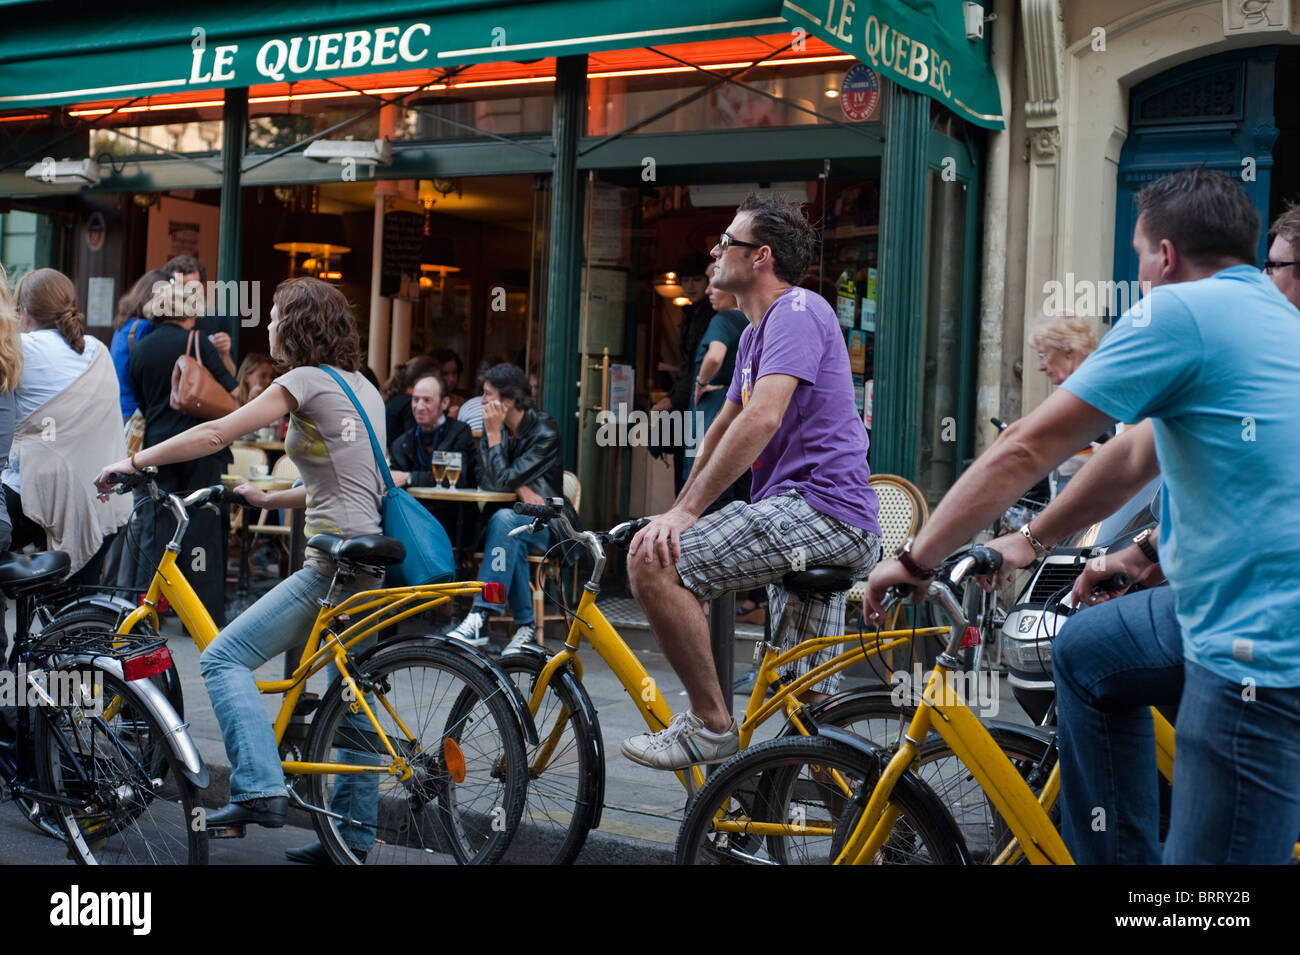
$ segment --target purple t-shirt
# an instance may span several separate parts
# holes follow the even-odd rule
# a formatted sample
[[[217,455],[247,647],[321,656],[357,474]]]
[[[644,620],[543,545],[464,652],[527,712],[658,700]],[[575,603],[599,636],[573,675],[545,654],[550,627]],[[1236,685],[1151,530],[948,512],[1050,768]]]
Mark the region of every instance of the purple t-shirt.
[[[769,374],[784,374],[800,379],[779,427],[752,467],[751,500],[756,501],[791,490],[799,491],[807,503],[819,512],[856,527],[879,534],[877,496],[868,483],[867,432],[857,408],[849,359],[842,332],[831,306],[815,292],[792,286],[773,303],[758,326],[747,326],[741,336],[728,401],[747,406],[757,380]]]

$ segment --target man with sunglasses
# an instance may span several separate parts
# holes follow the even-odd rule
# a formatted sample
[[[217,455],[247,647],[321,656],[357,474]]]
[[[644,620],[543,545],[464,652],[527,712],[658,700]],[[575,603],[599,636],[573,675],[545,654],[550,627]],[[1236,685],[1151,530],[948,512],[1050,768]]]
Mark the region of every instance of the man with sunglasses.
[[[717,263],[712,285],[735,296],[750,325],[741,334],[727,400],[700,444],[690,476],[671,510],[656,517],[634,537],[627,555],[630,583],[669,661],[685,686],[691,706],[661,732],[634,737],[623,744],[623,755],[645,766],[672,770],[723,761],[738,750],[738,731],[717,679],[701,602],[727,592],[768,585],[772,619],[780,620],[785,602],[791,601],[790,627],[779,637],[786,647],[804,639],[843,632],[845,594],[802,601],[779,586],[784,574],[821,564],[848,568],[860,578],[875,561],[879,549],[878,502],[868,483],[867,435],[856,405],[847,350],[834,310],[821,296],[797,286],[812,260],[817,238],[796,203],[750,196],[711,252]],[[705,509],[752,464],[751,503],[736,501],[702,518]],[[797,662],[789,675],[798,676],[834,655],[832,648]],[[814,695],[835,692],[835,677],[814,686]]]

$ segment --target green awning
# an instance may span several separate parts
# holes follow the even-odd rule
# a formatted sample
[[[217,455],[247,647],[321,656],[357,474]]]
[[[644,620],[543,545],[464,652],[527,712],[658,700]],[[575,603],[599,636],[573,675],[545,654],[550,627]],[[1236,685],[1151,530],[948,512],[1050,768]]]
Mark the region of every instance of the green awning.
[[[967,40],[962,0],[798,0],[785,0],[782,11],[790,23],[867,63],[890,81],[930,96],[970,122],[991,129],[1004,128],[1001,94],[990,65],[987,34],[983,40]]]
[[[528,61],[550,56],[786,32],[791,27],[781,15],[781,0],[661,0],[651,5],[625,0],[522,0],[506,3],[477,0],[389,0],[364,4],[334,0],[309,4],[237,0],[194,7],[127,2],[106,6],[43,2],[15,6],[0,30],[0,110],[154,94],[440,68],[485,61]]]
[[[1001,100],[988,63],[987,42],[965,39],[961,0],[802,0],[804,6],[785,0],[568,0],[385,0],[364,4],[340,0],[306,3],[266,0],[229,0],[197,9],[127,0],[111,5],[44,1],[7,4],[4,27],[0,31],[0,110],[312,79],[334,79],[493,61],[526,61],[559,55],[791,32],[797,26],[872,65],[886,78],[928,94],[975,124],[1001,129]]]

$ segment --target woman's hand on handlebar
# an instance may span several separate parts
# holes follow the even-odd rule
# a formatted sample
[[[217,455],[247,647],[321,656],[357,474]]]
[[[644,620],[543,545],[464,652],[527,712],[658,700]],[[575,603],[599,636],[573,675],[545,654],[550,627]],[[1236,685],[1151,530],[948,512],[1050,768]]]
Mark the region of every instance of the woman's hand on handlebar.
[[[129,457],[104,467],[94,481],[95,486],[100,493],[101,500],[108,500],[107,496],[117,482],[109,480],[109,475],[115,473],[125,475],[136,473],[137,469],[133,466]]]
[[[276,506],[272,501],[271,494],[251,483],[243,483],[233,489],[233,493],[241,497],[243,505],[260,508],[268,508]]]
[[[635,535],[628,550],[629,560],[639,557],[644,563],[651,563],[657,556],[662,566],[668,566],[677,562],[681,557],[680,536],[698,521],[698,517],[680,508],[675,507],[664,514],[652,516],[648,524]]]
[[[1015,571],[1030,566],[1037,559],[1032,545],[1019,532],[1012,532],[983,545],[999,552],[1003,559],[1002,567],[995,573],[991,575],[976,576],[972,578],[981,589],[990,593],[1001,589],[1009,584]]]

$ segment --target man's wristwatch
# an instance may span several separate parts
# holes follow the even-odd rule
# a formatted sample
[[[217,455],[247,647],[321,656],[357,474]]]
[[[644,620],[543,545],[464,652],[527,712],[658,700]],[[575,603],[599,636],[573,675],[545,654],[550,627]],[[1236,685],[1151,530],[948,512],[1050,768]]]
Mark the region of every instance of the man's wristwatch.
[[[1147,560],[1153,564],[1159,564],[1159,555],[1151,541],[1156,529],[1154,528],[1147,528],[1140,532],[1133,538],[1133,542],[1142,553]]]
[[[1030,524],[1027,523],[1020,528],[1019,533],[1029,542],[1033,549],[1036,558],[1041,559],[1047,553],[1047,549],[1033,534],[1030,529]]]
[[[934,569],[926,569],[917,564],[910,554],[915,537],[908,537],[895,553],[895,557],[912,577],[922,580],[932,579],[935,575]]]

